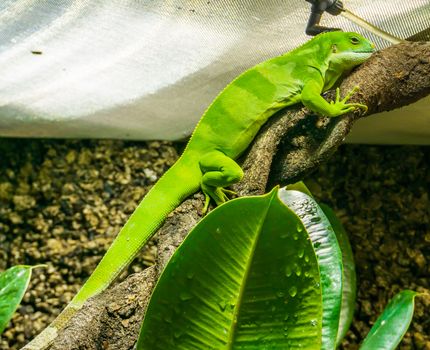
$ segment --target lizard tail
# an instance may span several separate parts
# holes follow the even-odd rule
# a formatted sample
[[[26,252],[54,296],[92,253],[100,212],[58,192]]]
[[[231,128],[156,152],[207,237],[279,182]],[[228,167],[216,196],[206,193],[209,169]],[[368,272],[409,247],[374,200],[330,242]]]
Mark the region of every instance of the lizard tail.
[[[48,327],[29,343],[20,350],[42,350],[47,348],[57,336],[59,330],[63,328],[70,318],[80,309],[87,299],[103,291],[125,268],[129,264],[162,224],[168,214],[181,204],[184,199],[198,190],[200,186],[201,174],[198,163],[187,157],[181,157],[159,180],[147,194],[130,217],[94,271],[78,293],[60,314]]]

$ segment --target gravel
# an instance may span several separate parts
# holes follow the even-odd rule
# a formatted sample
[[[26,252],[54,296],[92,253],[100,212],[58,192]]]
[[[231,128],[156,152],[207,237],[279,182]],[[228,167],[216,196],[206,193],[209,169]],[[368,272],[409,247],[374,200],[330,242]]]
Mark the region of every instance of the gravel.
[[[166,142],[139,142],[5,139],[0,139],[0,270],[19,264],[47,264],[34,270],[30,285],[22,303],[0,340],[0,349],[18,349],[48,324],[70,300],[94,268],[131,212],[151,186],[177,158],[176,146]],[[407,288],[430,294],[430,207],[428,191],[430,180],[430,147],[383,147],[346,145],[341,147],[330,161],[305,180],[317,199],[330,205],[340,218],[349,234],[356,260],[358,279],[358,299],[354,323],[343,345],[343,349],[358,349],[357,343],[364,337],[390,298],[399,291]],[[415,316],[410,329],[399,349],[430,349],[430,296],[417,297]],[[149,244],[130,267],[128,272],[136,272],[152,264],[156,253],[154,245]]]

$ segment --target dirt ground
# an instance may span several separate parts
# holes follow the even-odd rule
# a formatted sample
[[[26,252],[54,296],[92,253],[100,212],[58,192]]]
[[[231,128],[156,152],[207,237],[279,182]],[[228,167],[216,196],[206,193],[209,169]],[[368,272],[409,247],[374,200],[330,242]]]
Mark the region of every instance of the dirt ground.
[[[22,304],[0,340],[0,349],[18,349],[49,323],[69,301],[96,265],[127,218],[147,190],[174,161],[177,156],[176,148],[169,143],[161,142],[84,141],[0,139],[0,271],[16,264],[47,264],[46,268],[36,268]],[[428,191],[430,187],[430,147],[381,147],[344,145],[330,161],[305,180],[317,198],[333,207],[349,233],[356,260],[358,279],[358,299],[354,322],[342,349],[355,349],[391,297],[400,290],[407,289],[430,293],[430,203]],[[417,299],[415,315],[410,328],[399,349],[430,349],[430,297],[421,297]],[[130,268],[128,272],[140,271],[154,261],[155,248],[149,244]]]

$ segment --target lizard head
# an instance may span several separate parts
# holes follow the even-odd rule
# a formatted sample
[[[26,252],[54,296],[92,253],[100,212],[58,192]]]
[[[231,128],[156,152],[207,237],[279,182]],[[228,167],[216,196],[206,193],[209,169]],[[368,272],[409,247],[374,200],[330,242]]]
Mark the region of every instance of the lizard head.
[[[329,60],[333,65],[340,66],[345,69],[350,69],[362,63],[370,57],[375,50],[375,45],[358,33],[350,32],[342,32],[334,32],[326,33],[330,35],[331,47],[331,52]]]

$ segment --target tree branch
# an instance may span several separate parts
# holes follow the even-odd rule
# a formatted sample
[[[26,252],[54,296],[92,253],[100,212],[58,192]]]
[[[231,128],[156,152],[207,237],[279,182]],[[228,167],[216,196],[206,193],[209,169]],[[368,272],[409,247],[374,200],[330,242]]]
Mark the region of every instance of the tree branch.
[[[170,257],[189,231],[200,219],[199,213],[203,205],[203,195],[196,194],[178,207],[168,218],[157,234],[158,242],[158,257],[155,266],[137,274],[128,277],[125,281],[89,300],[59,335],[51,349],[61,350],[76,349],[131,349],[138,335],[142,318],[152,290],[160,273]],[[338,118],[323,118],[308,114],[304,107],[297,106],[283,111],[275,116],[264,126],[247,153],[241,161],[245,174],[244,180],[234,188],[241,195],[255,195],[264,193],[266,188],[278,183],[285,184],[294,182],[313,170],[332,155],[349,132],[355,120],[361,117],[357,112]],[[369,105],[368,115],[404,106],[430,94],[430,44],[425,42],[399,44],[380,51],[343,81],[340,87],[343,94],[356,85],[360,85],[360,91],[351,99]]]

